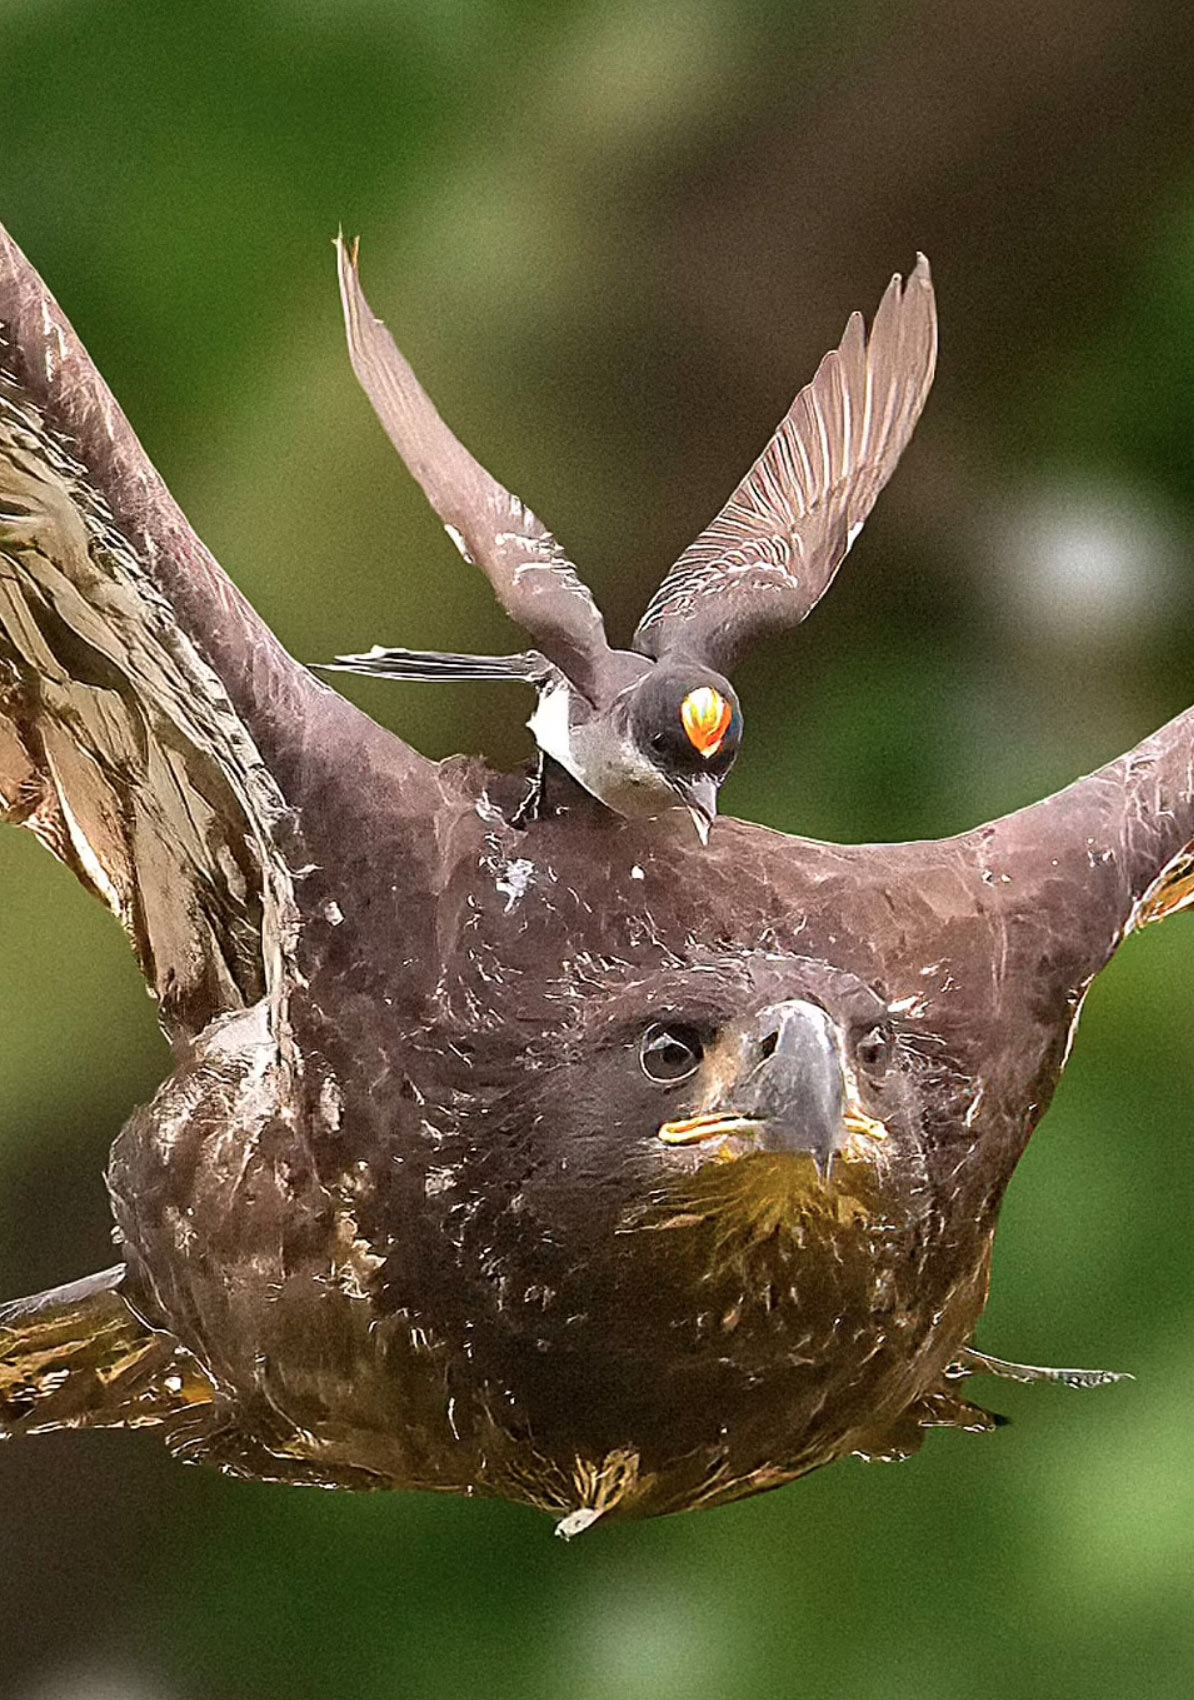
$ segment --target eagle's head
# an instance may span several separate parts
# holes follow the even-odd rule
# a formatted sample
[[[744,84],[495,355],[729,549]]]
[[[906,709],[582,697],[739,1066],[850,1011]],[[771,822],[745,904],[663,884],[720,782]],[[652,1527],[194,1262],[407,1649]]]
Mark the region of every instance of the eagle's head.
[[[880,995],[855,976],[806,958],[723,948],[644,967],[588,956],[538,984],[536,1014],[515,1054],[510,1023],[491,1030],[494,1044],[512,1045],[481,1119],[470,1114],[468,1147],[441,1144],[436,1157],[450,1177],[435,1198],[457,1270],[471,1283],[470,1372],[508,1409],[511,1426],[547,1457],[565,1447],[598,1458],[631,1447],[643,1464],[741,1450],[744,1472],[765,1466],[792,1474],[812,1466],[889,1396],[896,1406],[915,1390],[907,1368],[934,1329],[933,1306],[922,1305],[924,1229],[932,1207],[923,1142],[918,1061]],[[474,1082],[487,1072],[485,1045],[468,1056]],[[557,1020],[539,1026],[547,1004]]]

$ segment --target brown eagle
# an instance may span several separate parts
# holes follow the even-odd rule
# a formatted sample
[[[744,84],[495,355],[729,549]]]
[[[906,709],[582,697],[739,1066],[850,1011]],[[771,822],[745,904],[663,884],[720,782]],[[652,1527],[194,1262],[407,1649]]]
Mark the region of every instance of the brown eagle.
[[[1129,930],[1186,905],[1194,889],[1194,710],[1109,766],[1034,807],[943,842],[837,848],[722,818],[703,849],[682,817],[624,818],[554,769],[537,812],[519,811],[526,781],[462,757],[434,764],[374,723],[290,658],[191,531],[50,294],[0,231],[0,816],[32,831],[113,909],[130,936],[174,1047],[175,1070],[117,1138],[108,1175],[121,1261],[100,1275],[0,1308],[0,1434],[89,1425],[156,1425],[171,1450],[233,1474],[356,1488],[420,1488],[507,1496],[551,1510],[570,1534],[599,1518],[709,1506],[775,1486],[850,1453],[889,1458],[914,1450],[928,1425],[992,1426],[960,1391],[973,1371],[1098,1381],[1098,1372],[1030,1371],[975,1350],[1001,1197],[1061,1075],[1085,991]]]

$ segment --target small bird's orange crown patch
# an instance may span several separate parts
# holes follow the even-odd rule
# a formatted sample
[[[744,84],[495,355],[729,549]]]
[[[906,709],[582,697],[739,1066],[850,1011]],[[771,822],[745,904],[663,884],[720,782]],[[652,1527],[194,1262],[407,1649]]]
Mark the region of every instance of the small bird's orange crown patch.
[[[733,720],[733,711],[730,705],[716,689],[704,685],[689,693],[681,705],[680,716],[686,735],[692,744],[705,759],[710,759],[720,748]]]

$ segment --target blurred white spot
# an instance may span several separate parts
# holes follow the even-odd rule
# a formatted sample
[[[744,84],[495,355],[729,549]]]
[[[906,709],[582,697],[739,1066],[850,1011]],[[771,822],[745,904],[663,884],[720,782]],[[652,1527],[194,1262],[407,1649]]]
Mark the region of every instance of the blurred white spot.
[[[991,593],[1032,636],[1081,646],[1141,635],[1171,614],[1178,584],[1177,563],[1186,543],[1181,524],[1158,503],[1130,490],[1105,483],[1060,484],[1006,500],[991,522],[982,546]]]
[[[644,7],[635,0],[606,0],[606,4],[583,13],[555,65],[555,87],[547,92],[548,109],[557,122],[564,121],[573,147],[579,139],[600,150],[603,158],[646,146],[673,143],[688,122],[701,117],[738,60],[742,45],[728,14],[709,0],[697,0],[679,9]]]
[[[106,1668],[95,1670],[77,1668],[58,1673],[25,1692],[25,1700],[173,1700],[167,1691],[141,1675]]]
[[[580,1700],[696,1700],[700,1697],[724,1694],[733,1672],[735,1636],[725,1634],[725,1611],[699,1588],[667,1594],[641,1576],[590,1594],[586,1619],[580,1623],[571,1667],[580,1678],[575,1693]]]

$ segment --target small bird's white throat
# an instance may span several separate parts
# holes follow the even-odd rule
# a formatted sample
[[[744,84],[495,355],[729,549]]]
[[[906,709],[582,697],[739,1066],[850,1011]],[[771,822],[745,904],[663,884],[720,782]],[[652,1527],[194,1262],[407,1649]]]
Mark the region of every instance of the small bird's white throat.
[[[637,749],[629,737],[618,732],[607,716],[573,717],[573,693],[566,681],[550,683],[540,694],[534,712],[527,723],[540,749],[568,772],[585,789],[614,812],[627,817],[651,816],[679,805],[664,775]]]
[[[564,680],[549,685],[539,693],[535,708],[527,723],[539,748],[557,762],[581,784],[586,784],[573,756],[570,723],[570,687]]]

